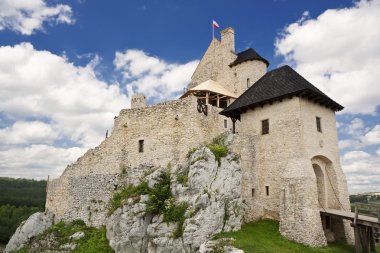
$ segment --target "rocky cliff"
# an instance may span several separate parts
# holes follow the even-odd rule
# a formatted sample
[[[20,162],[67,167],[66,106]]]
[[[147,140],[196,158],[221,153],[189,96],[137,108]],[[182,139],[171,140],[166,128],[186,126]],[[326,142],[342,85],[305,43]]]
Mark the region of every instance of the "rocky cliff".
[[[219,143],[204,146],[189,152],[187,161],[172,167],[169,163],[166,168],[151,168],[145,172],[138,182],[131,184],[119,185],[108,205],[108,212],[106,220],[106,233],[111,247],[117,252],[126,252],[130,253],[137,252],[198,252],[201,245],[205,243],[214,235],[223,231],[240,230],[244,208],[241,197],[241,170],[239,158],[234,154],[227,152],[227,148]],[[12,250],[30,246],[37,233],[21,237],[16,233],[7,248]],[[68,248],[63,249],[54,244],[55,249],[37,249],[42,251],[71,252]],[[123,174],[120,174],[120,182],[123,182]],[[37,240],[45,240],[39,236]],[[19,230],[23,230],[22,226]]]

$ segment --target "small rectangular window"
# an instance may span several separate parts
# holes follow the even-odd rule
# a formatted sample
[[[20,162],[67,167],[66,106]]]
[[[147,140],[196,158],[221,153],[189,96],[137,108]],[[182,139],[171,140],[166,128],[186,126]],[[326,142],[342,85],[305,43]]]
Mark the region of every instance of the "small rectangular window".
[[[247,78],[247,88],[251,87],[250,86],[250,78]]]
[[[254,197],[255,193],[255,189],[253,188],[251,189],[252,197]]]
[[[269,119],[265,119],[267,120],[262,120],[262,135],[268,134],[269,132]]]
[[[227,119],[224,119],[224,128],[227,128]]]
[[[320,117],[316,117],[316,122],[317,130],[318,132],[322,132],[321,122],[321,118]]]
[[[139,151],[140,153],[144,152],[144,140],[140,140],[138,141],[139,145]]]
[[[265,186],[266,190],[266,196],[269,196],[269,186]]]

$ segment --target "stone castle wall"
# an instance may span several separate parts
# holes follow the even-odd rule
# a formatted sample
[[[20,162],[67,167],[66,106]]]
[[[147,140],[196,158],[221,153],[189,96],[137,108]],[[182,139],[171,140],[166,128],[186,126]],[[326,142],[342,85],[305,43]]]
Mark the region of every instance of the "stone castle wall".
[[[218,114],[221,109],[208,105],[208,116],[197,111],[197,99],[191,96],[184,99],[164,103],[146,107],[122,110],[115,121],[111,135],[97,147],[88,151],[73,164],[68,166],[60,178],[50,181],[48,187],[46,208],[54,213],[58,219],[73,219],[80,218],[92,225],[97,226],[104,223],[106,208],[111,192],[119,187],[120,173],[124,174],[129,181],[126,183],[136,183],[145,171],[152,167],[167,166],[168,162],[173,165],[184,160],[186,155],[191,148],[196,147],[203,143],[211,142],[213,138],[227,130],[232,126],[230,120],[226,129],[224,123],[225,117]],[[143,152],[139,152],[139,143],[143,139]]]

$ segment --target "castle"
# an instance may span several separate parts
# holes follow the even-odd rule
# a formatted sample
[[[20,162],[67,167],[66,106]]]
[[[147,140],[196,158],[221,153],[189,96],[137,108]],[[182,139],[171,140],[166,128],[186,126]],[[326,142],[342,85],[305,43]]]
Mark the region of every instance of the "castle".
[[[76,162],[68,166],[60,177],[48,183],[46,208],[59,219],[67,220],[79,218],[95,226],[105,224],[105,206],[114,190],[118,188],[118,176],[122,170],[128,175],[126,183],[137,183],[142,173],[140,166],[164,166],[179,163],[184,160],[189,149],[210,141],[223,132],[230,131],[235,135],[230,149],[240,156],[242,171],[242,186],[241,195],[247,207],[243,217],[246,222],[263,218],[272,218],[280,221],[280,233],[288,238],[312,246],[323,246],[334,234],[335,239],[352,240],[350,225],[342,220],[328,219],[320,215],[320,209],[350,210],[346,180],[340,164],[335,112],[344,109],[287,65],[267,72],[269,62],[251,48],[236,54],[234,28],[227,28],[221,31],[221,40],[213,39],[195,71],[185,92],[179,99],[154,105],[146,105],[143,94],[135,94],[132,98],[131,109],[123,109],[115,120],[111,135],[96,148],[90,150]]]

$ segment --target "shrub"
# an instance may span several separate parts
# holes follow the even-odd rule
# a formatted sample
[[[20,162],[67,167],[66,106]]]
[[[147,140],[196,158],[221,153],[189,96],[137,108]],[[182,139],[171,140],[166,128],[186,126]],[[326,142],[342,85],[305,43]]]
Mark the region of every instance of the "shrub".
[[[126,203],[129,198],[133,198],[136,201],[138,201],[141,195],[148,194],[149,192],[148,182],[141,182],[140,184],[136,186],[130,185],[121,189],[119,192],[114,193],[114,194],[109,204],[108,215],[111,215],[116,209],[121,207],[126,204]]]
[[[228,152],[228,148],[225,146],[217,144],[206,144],[207,148],[210,149],[211,153],[212,151],[215,157],[215,159],[218,163],[218,166],[220,166],[221,162],[221,158],[227,156]]]
[[[170,172],[168,170],[160,175],[158,181],[150,191],[149,196],[149,201],[147,202],[146,213],[156,215],[163,214],[165,222],[177,222],[177,229],[173,233],[173,238],[178,238],[182,236],[184,228],[183,225],[186,218],[185,213],[188,206],[187,202],[181,202],[176,204],[170,190],[171,182]]]
[[[85,235],[77,241],[74,242],[78,245],[73,252],[76,253],[90,253],[103,252],[107,253],[114,252],[112,248],[109,245],[109,243],[106,237],[106,230],[105,226],[98,228],[90,227],[86,226],[84,221],[79,219],[73,221],[69,223],[59,222],[35,238],[37,240],[41,240],[47,237],[48,234],[53,234],[60,246],[70,242],[71,240],[69,237],[77,232],[82,231]],[[23,247],[18,253],[28,252],[27,248],[25,248],[25,252]],[[57,250],[55,249],[48,249],[51,250]]]
[[[177,180],[181,185],[186,186],[187,186],[188,180],[188,175],[187,173],[183,175],[179,174],[177,174]]]
[[[171,178],[170,173],[168,170],[160,174],[157,182],[151,190],[150,188],[149,195],[149,200],[147,204],[146,212],[154,215],[161,214],[165,207],[165,201],[170,198],[172,197],[172,196],[170,188],[171,184]]]

